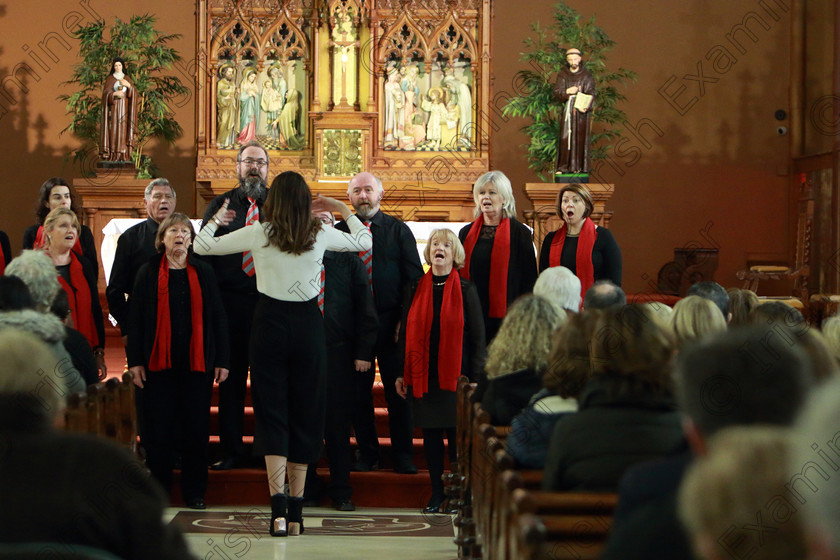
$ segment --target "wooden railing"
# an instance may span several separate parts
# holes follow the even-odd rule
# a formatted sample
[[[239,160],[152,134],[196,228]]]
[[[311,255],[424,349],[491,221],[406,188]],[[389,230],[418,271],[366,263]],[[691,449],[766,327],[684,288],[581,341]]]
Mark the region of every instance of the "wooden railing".
[[[120,380],[112,378],[105,382],[88,386],[86,393],[77,393],[69,396],[65,416],[65,429],[71,432],[98,435],[112,440],[135,454],[137,450],[137,424],[133,381],[131,375],[125,372]]]

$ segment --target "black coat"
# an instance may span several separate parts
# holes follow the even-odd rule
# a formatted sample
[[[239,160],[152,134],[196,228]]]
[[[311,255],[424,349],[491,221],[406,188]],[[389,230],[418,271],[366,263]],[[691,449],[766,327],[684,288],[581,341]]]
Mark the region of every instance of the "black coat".
[[[487,386],[481,401],[481,407],[490,414],[491,423],[495,425],[510,425],[514,417],[522,411],[529,403],[532,396],[542,389],[542,378],[531,369],[524,369],[487,380]]]
[[[127,359],[129,367],[144,366],[147,370],[156,335],[158,284],[158,275],[161,259],[166,257],[161,253],[153,257],[138,271],[131,299],[128,333]],[[229,337],[226,317],[213,269],[207,264],[190,255],[189,264],[195,266],[202,293],[205,366],[209,374],[216,367],[229,369]]]
[[[579,399],[579,411],[557,423],[549,446],[543,480],[543,489],[554,491],[595,491],[616,492],[621,477],[629,465],[663,457],[679,445],[683,438],[680,415],[671,399],[652,396],[632,398],[615,395],[615,383],[610,379],[602,376],[591,379]]]
[[[106,296],[110,313],[119,325],[122,335],[127,334],[125,326],[129,319],[129,303],[127,298],[132,292],[137,272],[151,258],[156,255],[155,240],[159,224],[150,218],[133,226],[119,236],[106,292]]]

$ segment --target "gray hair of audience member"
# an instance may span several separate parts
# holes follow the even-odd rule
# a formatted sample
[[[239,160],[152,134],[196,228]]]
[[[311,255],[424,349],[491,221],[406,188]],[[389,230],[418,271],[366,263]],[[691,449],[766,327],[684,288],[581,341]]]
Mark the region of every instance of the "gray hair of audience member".
[[[753,309],[750,315],[751,322],[757,324],[770,323],[775,322],[782,325],[786,328],[799,331],[808,328],[807,323],[802,313],[797,309],[781,301],[768,301],[760,305]]]
[[[580,293],[581,289],[580,280],[567,267],[558,266],[548,268],[539,275],[533,289],[534,294],[545,298],[561,308],[569,311],[576,312],[580,310],[581,297]]]
[[[66,385],[61,377],[55,374],[54,355],[47,345],[32,334],[11,328],[0,329],[0,354],[3,358],[0,362],[0,399],[4,404],[4,417],[9,418],[11,422],[26,422],[30,417],[50,422],[54,421],[63,409],[67,392]]]
[[[825,340],[829,350],[835,359],[840,363],[840,317],[830,317],[824,320],[821,329]]]
[[[626,296],[622,288],[618,286],[609,280],[599,280],[594,282],[586,292],[584,298],[583,306],[585,310],[604,309],[613,307],[626,305]]]
[[[144,193],[144,198],[147,199],[151,198],[153,189],[156,187],[169,187],[172,193],[173,197],[177,198],[177,195],[174,189],[166,178],[156,178],[151,181],[146,187]]]
[[[700,457],[690,466],[680,487],[678,503],[679,516],[691,537],[698,558],[717,559],[733,557],[735,543],[749,533],[748,527],[755,526],[757,513],[772,509],[770,503],[775,500],[778,510],[774,507],[767,522],[767,529],[761,537],[748,537],[750,546],[744,546],[745,555],[740,557],[756,560],[804,560],[809,557],[803,517],[792,513],[797,510],[790,505],[796,502],[780,495],[790,480],[789,463],[793,444],[792,431],[788,428],[769,426],[740,426],[724,429],[709,442],[708,454]]]
[[[503,172],[496,170],[483,174],[475,183],[473,189],[473,196],[475,204],[474,215],[476,218],[481,215],[481,207],[479,195],[480,189],[489,183],[493,184],[503,200],[502,205],[502,218],[516,218],[515,200],[510,180]]]
[[[805,351],[797,345],[789,332],[754,325],[747,327],[738,327],[686,344],[679,353],[674,374],[677,400],[684,414],[688,416],[702,435],[707,438],[725,427],[750,424],[791,425],[806,399],[813,382],[810,360]]]
[[[755,292],[746,289],[732,288],[727,291],[730,299],[729,306],[731,317],[729,324],[732,326],[745,325],[751,323],[750,316],[752,310],[759,306],[760,302]]]
[[[690,340],[698,339],[727,329],[726,321],[719,312],[719,308],[711,300],[694,295],[679,300],[674,307],[671,324],[679,346]]]
[[[48,311],[60,286],[58,281],[55,267],[50,258],[43,251],[29,250],[24,250],[21,255],[13,259],[5,269],[5,275],[18,277],[26,284],[37,310],[43,312]]]
[[[533,294],[526,294],[518,298],[510,307],[497,334],[488,347],[485,369],[488,380],[524,369],[532,369],[538,376],[542,374],[547,365],[554,331],[565,323],[567,317],[565,312],[547,299]]]
[[[730,311],[729,307],[730,301],[729,295],[721,285],[712,281],[702,281],[692,285],[687,292],[687,296],[695,295],[712,301],[720,310],[726,322],[730,320]]]
[[[840,554],[840,533],[836,532],[840,524],[840,478],[836,475],[840,457],[838,442],[840,438],[840,380],[833,380],[812,393],[794,427],[793,434],[793,444],[788,471],[789,481],[785,488],[793,496],[790,500],[804,517],[804,524],[810,540],[815,546],[830,549],[833,555],[820,557],[837,558]]]

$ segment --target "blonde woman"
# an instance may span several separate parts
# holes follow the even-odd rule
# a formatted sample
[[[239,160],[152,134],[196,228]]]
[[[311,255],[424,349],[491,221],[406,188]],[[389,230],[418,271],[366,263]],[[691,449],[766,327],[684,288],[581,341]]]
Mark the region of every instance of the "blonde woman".
[[[527,405],[531,397],[542,388],[542,375],[548,364],[548,357],[551,350],[554,331],[566,322],[566,313],[541,296],[526,295],[519,298],[511,307],[496,337],[488,348],[488,358],[485,370],[487,377],[487,387],[482,399],[482,407],[489,412],[492,424],[509,425],[514,417]]]
[[[677,302],[674,308],[674,312],[670,323],[677,338],[678,346],[682,346],[687,341],[701,338],[707,335],[727,330],[726,322],[719,309],[712,301],[698,296],[689,296]]]
[[[444,500],[442,479],[444,460],[443,436],[445,432],[449,445],[450,463],[455,460],[456,392],[457,378],[463,375],[475,380],[480,372],[485,353],[484,328],[479,298],[474,284],[462,279],[458,271],[464,264],[464,249],[456,235],[448,229],[437,229],[432,232],[424,252],[425,260],[431,267],[427,273],[415,283],[406,295],[400,340],[404,347],[404,374],[395,381],[397,393],[410,401],[415,425],[422,428],[425,453],[432,485],[432,495],[424,511],[428,513],[438,512]]]

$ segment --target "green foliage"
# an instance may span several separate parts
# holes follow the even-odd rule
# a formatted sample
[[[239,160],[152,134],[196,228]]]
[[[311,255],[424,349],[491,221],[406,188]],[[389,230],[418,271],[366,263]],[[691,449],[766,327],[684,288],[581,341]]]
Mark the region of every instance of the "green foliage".
[[[595,25],[594,18],[584,19],[562,1],[555,3],[551,38],[537,23],[531,25],[536,37],[523,40],[527,50],[520,59],[528,64],[528,68],[519,71],[515,78],[520,95],[510,98],[502,111],[505,116],[523,117],[533,121],[521,130],[530,137],[530,144],[526,145],[530,168],[546,181],[546,175],[553,175],[564,105],[553,93],[557,73],[566,67],[565,50],[573,47],[582,50],[585,68],[594,76],[597,96],[592,112],[593,121],[601,126],[593,126],[591,153],[592,161],[606,157],[610,141],[621,135],[616,126],[626,120],[625,112],[617,108],[617,103],[626,99],[619,91],[619,87],[636,78],[636,73],[623,68],[613,71],[608,71],[605,53],[615,44],[600,27]]]
[[[164,71],[181,59],[180,54],[167,43],[180,38],[179,34],[164,35],[155,29],[156,18],[148,14],[131,17],[128,23],[116,18],[105,39],[106,26],[104,21],[97,21],[76,30],[73,35],[80,40],[79,53],[82,62],[75,65],[72,78],[63,84],[77,88],[71,95],[62,95],[57,98],[66,103],[66,110],[72,121],[62,132],[70,131],[86,143],[72,155],[75,162],[92,152],[96,153],[99,142],[102,110],[102,94],[113,58],[122,57],[126,62],[125,73],[139,95],[132,158],[140,178],[150,178],[155,170],[150,157],[141,152],[150,139],[156,138],[171,144],[184,133],[168,103],[181,96],[189,95],[190,91],[176,76],[164,75]]]

